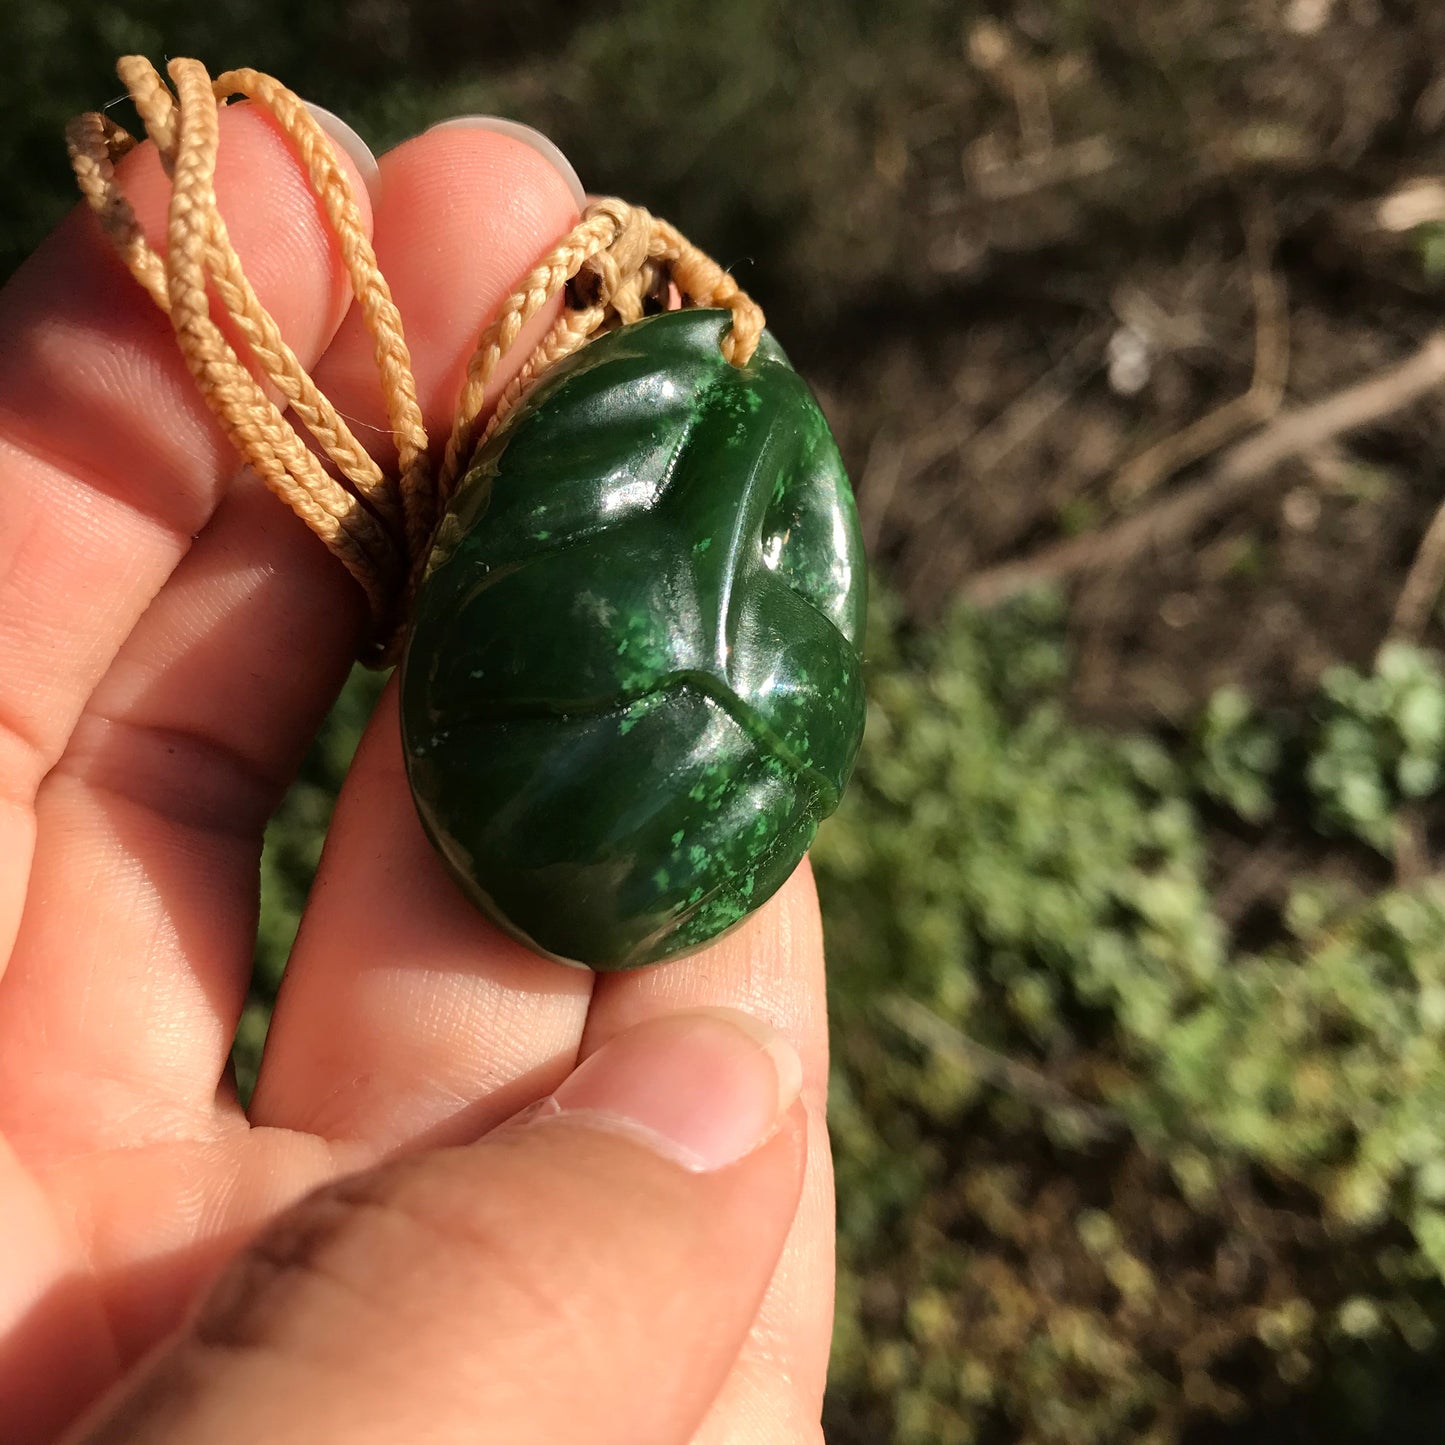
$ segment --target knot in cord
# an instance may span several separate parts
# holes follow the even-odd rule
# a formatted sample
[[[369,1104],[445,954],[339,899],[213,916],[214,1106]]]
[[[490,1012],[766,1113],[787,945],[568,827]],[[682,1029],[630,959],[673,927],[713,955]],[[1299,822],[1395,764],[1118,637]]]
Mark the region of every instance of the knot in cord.
[[[472,455],[547,370],[601,332],[677,303],[728,309],[732,319],[720,350],[737,367],[751,359],[765,324],[762,311],[721,267],[667,223],[617,198],[598,199],[520,283],[478,338],[455,409],[452,428],[435,476],[402,322],[363,226],[346,174],[304,102],[273,77],[251,69],[230,70],[213,79],[199,61],[177,57],[167,67],[174,93],[144,57],[126,56],[116,65],[171,181],[164,257],[150,247],[118,182],[114,166],[138,141],[106,116],[90,112],[69,123],[66,143],[80,190],[136,279],[171,319],[179,347],[204,397],[242,458],[344,564],[368,597],[372,627],[361,658],[378,667],[397,661],[437,524]],[[397,458],[394,473],[384,473],[298,361],[247,280],[219,212],[214,189],[220,107],[238,95],[267,110],[292,142],[335,233],[361,315],[372,340]],[[489,399],[488,386],[527,322],[560,294],[565,300],[560,316],[499,395]],[[208,285],[244,340],[261,379],[243,362],[212,317]],[[301,422],[327,461],[308,448],[293,422]],[[284,414],[262,384],[273,386],[288,407]]]
[[[647,210],[610,198],[595,202],[588,213],[607,216],[616,227],[614,238],[608,247],[583,263],[572,285],[575,296],[588,304],[612,309],[623,324],[642,318],[647,303],[662,304],[666,298],[656,294],[664,269],[649,256],[655,230],[655,220]]]

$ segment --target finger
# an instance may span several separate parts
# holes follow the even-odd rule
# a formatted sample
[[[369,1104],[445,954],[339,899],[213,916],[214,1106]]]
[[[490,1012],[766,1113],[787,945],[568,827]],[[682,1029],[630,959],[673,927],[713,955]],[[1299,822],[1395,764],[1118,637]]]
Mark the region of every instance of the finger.
[[[0,1138],[0,1198],[4,1203],[4,1229],[0,1233],[0,1420],[5,1424],[5,1440],[20,1442],[53,1440],[74,1412],[73,1399],[90,1399],[114,1377],[117,1362],[115,1347],[102,1305],[82,1266],[74,1244],[56,1218],[46,1197],[4,1141]],[[65,1390],[35,1388],[63,1362]]]
[[[88,216],[74,215],[3,297],[20,334],[0,364],[0,428],[26,429],[0,493],[0,539],[9,516],[25,536],[0,584],[0,698],[27,697],[31,711],[8,709],[9,812],[0,813],[0,865],[12,910],[18,883],[30,893],[0,993],[0,1116],[60,1126],[45,1137],[86,1140],[91,1120],[142,1119],[112,1095],[175,1103],[174,1085],[209,1073],[194,1102],[210,1103],[253,950],[255,872],[262,826],[295,757],[298,737],[335,687],[355,608],[332,591],[314,605],[314,634],[331,655],[303,688],[288,671],[285,643],[296,636],[306,587],[334,565],[307,531],[253,481],[227,493],[239,462],[213,425],[165,320],[113,257]],[[238,252],[304,365],[312,363],[341,321],[350,288],[298,155],[260,110],[227,108],[216,191]],[[164,212],[164,183],[153,151],[143,148],[125,181],[143,219],[157,226]],[[254,728],[261,687],[280,681],[272,703],[291,736],[277,749]],[[282,573],[302,579],[281,597]],[[50,772],[30,812],[39,771]],[[74,427],[72,411],[85,409],[87,427]]]
[[[828,1044],[821,930],[811,872],[805,863],[782,890],[741,929],[700,954],[660,967],[598,977],[581,1056],[585,1059],[627,1030],[677,1011],[716,1006],[740,1009],[771,1024],[797,1051],[803,1067],[802,1096],[808,1119],[808,1166],[797,1215],[754,1326],[723,1391],[698,1438],[697,1445],[790,1445],[817,1438],[831,1337],[834,1260],[834,1213],[831,1164],[826,1127]]]
[[[35,873],[48,906],[27,916],[23,960],[46,1019],[44,1057],[23,1061],[60,1078],[68,1124],[92,1115],[113,1131],[118,1111],[91,1089],[89,1106],[67,1101],[77,1076],[142,1081],[157,1107],[211,1109],[246,988],[254,944],[257,863],[262,827],[354,653],[362,611],[358,590],[344,571],[284,508],[252,485],[229,497],[193,553],[129,637],[46,786],[42,809],[50,839]],[[541,193],[538,210],[551,206],[550,231],[497,245],[483,300],[502,295],[570,218],[570,194],[562,181],[528,148],[497,138],[506,158],[474,145],[490,168],[479,177],[496,187]],[[369,394],[360,396],[360,370],[349,386],[334,386],[324,362],[316,376],[344,413],[385,424],[370,339],[356,321],[336,341],[342,364],[364,350]],[[384,184],[404,200],[408,158],[445,148],[413,144],[389,158]],[[437,368],[435,329],[422,325],[413,351],[418,369]],[[440,361],[470,350],[461,317]],[[384,216],[377,225],[384,268],[397,248]],[[76,1011],[77,974],[100,1009]],[[471,186],[472,204],[497,204],[497,192]],[[404,317],[409,298],[404,264],[397,279]],[[144,1111],[126,1115],[139,1129],[149,1125]],[[480,179],[453,168],[459,186]]]
[[[471,1146],[415,1156],[311,1197],[276,1226],[230,1270],[192,1325],[119,1400],[110,1400],[73,1439],[91,1445],[313,1440],[536,1443],[585,1439],[592,1445],[686,1445],[731,1366],[768,1280],[796,1204],[803,1153],[801,1112],[790,1111],[800,1066],[787,1049],[716,1015],[655,1022],[614,1041],[560,1087],[547,1107]]]
[[[34,838],[32,805],[39,782],[59,756],[88,697],[143,611],[209,517],[237,465],[233,450],[201,399],[166,319],[126,271],[89,211],[78,207],[0,293],[0,964],[9,955],[25,891]],[[273,123],[255,107],[235,106],[224,111],[216,189],[230,234],[264,303],[305,363],[319,354],[349,303],[344,272],[300,163]],[[122,159],[118,174],[153,242],[163,233],[168,184],[149,142]]]
[[[499,932],[465,899],[439,862],[417,819],[404,772],[394,682],[376,707],[338,801],[326,847],[272,1019],[250,1113],[253,1123],[302,1130],[335,1141],[367,1143],[380,1152],[409,1142],[450,1143],[492,1127],[557,1084],[574,1063],[592,986],[591,973],[552,963]]]
[[[528,271],[578,220],[585,198],[574,172],[551,141],[526,126],[483,118],[465,118],[440,124],[383,155],[374,246],[402,313],[425,423],[437,455],[449,433],[460,388],[479,335]],[[316,377],[340,410],[373,431],[379,461],[392,455],[372,343],[357,312],[342,326]],[[497,396],[559,315],[559,297],[524,326],[494,375],[487,397]]]
[[[591,975],[545,962],[506,939],[460,898],[421,832],[404,775],[394,700],[389,695],[374,719],[347,779],[271,1025],[250,1117],[259,1123],[304,1129],[332,1139],[367,1140],[380,1149],[425,1136],[436,1142],[472,1136],[548,1090],[572,1064],[584,1017]],[[433,433],[443,435],[476,336],[518,279],[575,220],[577,199],[566,181],[521,140],[481,128],[449,126],[427,132],[385,158],[375,244],[409,328],[421,398]],[[317,376],[343,412],[369,419],[381,415],[368,341],[347,323]],[[557,313],[554,305],[527,326],[491,385],[494,395],[520,365]]]
[[[22,1113],[52,1151],[83,1151],[102,1131],[112,1145],[145,1133],[183,1106],[208,1119],[248,985],[255,945],[257,872],[263,830],[341,678],[363,609],[349,591],[333,592],[332,561],[316,539],[248,473],[238,481],[102,681],[38,799],[39,839],[31,879],[31,896],[0,998],[0,1118]],[[307,582],[322,596],[316,607],[296,606]]]

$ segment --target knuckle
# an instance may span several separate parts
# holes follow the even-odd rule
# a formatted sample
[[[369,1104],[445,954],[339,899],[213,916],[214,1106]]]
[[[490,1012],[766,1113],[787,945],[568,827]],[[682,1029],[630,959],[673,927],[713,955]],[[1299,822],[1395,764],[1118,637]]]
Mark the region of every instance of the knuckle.
[[[336,1244],[355,1226],[358,1201],[338,1186],[328,1186],[299,1202],[266,1227],[225,1269],[205,1299],[192,1327],[193,1338],[202,1347],[219,1351],[258,1350],[279,1347],[278,1332],[299,1317],[298,1306],[307,1303],[324,1304],[328,1296],[345,1295],[352,1304],[369,1302],[363,1280],[352,1280],[347,1270],[338,1266]]]
[[[471,1169],[441,1154],[400,1162],[332,1183],[304,1199],[266,1228],[232,1263],[212,1289],[193,1325],[192,1338],[206,1350],[314,1353],[327,1349],[326,1323],[345,1320],[347,1337],[369,1326],[387,1338],[478,1319],[477,1301],[488,1301],[482,1317],[553,1336],[586,1337],[581,1318],[596,1265],[580,1241],[553,1229],[539,1242],[534,1214],[520,1210],[516,1192],[486,1187]]]
[[[439,1159],[437,1168],[426,1177],[419,1171],[400,1171],[396,1177],[382,1182],[385,1208],[427,1244],[436,1271],[445,1277],[447,1290],[472,1301],[485,1294],[495,1318],[517,1322],[526,1321],[529,1328],[571,1333],[578,1322],[579,1300],[586,1296],[587,1256],[580,1239],[547,1227],[552,1211],[540,1207],[535,1190],[480,1186],[475,1173],[464,1165],[448,1169],[449,1159]]]

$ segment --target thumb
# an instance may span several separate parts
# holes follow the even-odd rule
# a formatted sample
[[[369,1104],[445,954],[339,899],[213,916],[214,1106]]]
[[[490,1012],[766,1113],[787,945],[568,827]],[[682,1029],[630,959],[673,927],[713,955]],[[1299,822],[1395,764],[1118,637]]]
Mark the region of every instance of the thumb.
[[[589,1441],[591,1445],[684,1445],[702,1419],[734,1362],[775,1266],[798,1201],[803,1168],[801,1068],[791,1047],[743,1015],[714,1011],[664,1017],[621,1034],[588,1058],[549,1099],[473,1145],[415,1156],[329,1186],[283,1215],[228,1270],[189,1325],[69,1437],[86,1445],[218,1445],[265,1440],[275,1445],[415,1441],[429,1445]]]

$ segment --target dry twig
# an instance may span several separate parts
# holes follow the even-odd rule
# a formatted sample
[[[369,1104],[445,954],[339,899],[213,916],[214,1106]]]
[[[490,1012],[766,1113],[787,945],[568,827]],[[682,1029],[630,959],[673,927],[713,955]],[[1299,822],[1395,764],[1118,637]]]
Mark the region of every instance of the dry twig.
[[[1396,886],[1407,888],[1420,883],[1431,876],[1433,872],[1425,820],[1418,805],[1405,804],[1396,816],[1392,839]]]
[[[860,480],[858,503],[865,553],[871,556],[876,552],[903,473],[905,449],[896,439],[891,429],[885,425],[874,437]]]
[[[917,1043],[957,1061],[991,1085],[1026,1100],[1050,1115],[1067,1117],[1080,1134],[1089,1139],[1102,1140],[1128,1132],[1124,1117],[1105,1107],[1089,1103],[1035,1069],[1003,1055],[973,1039],[916,1000],[899,994],[883,999],[880,1006],[887,1019]]]
[[[1072,399],[1068,387],[1077,386],[1091,371],[1081,364],[1094,346],[1093,336],[1085,332],[997,416],[969,436],[962,431],[967,408],[962,405],[952,409],[926,431],[905,443],[902,480],[905,487],[926,468],[952,452],[962,458],[967,476],[989,475]],[[956,490],[940,490],[931,502],[926,501],[915,510],[916,521],[927,526],[944,515],[955,501]]]
[[[1186,466],[1209,455],[1250,428],[1268,421],[1282,405],[1289,361],[1289,320],[1286,287],[1272,263],[1277,237],[1272,215],[1264,202],[1257,198],[1250,203],[1245,228],[1256,322],[1254,371],[1247,391],[1151,447],[1124,466],[1107,490],[1115,504],[1132,503]]]
[[[1418,639],[1436,606],[1445,583],[1445,503],[1442,503],[1425,532],[1396,603],[1386,641],[1413,641]]]
[[[1282,461],[1314,450],[1335,438],[1383,420],[1445,383],[1445,332],[1434,332],[1412,357],[1390,369],[1308,406],[1285,412],[1258,433],[1231,447],[1200,481],[1135,516],[1094,533],[1053,544],[1028,557],[979,572],[964,587],[964,596],[975,605],[992,605],[1029,588],[1060,582],[1094,568],[1123,563],[1150,547],[1178,541],[1255,489]],[[1394,635],[1404,635],[1423,602],[1426,615],[1445,578],[1445,510],[1445,506],[1430,527],[1402,594]]]

